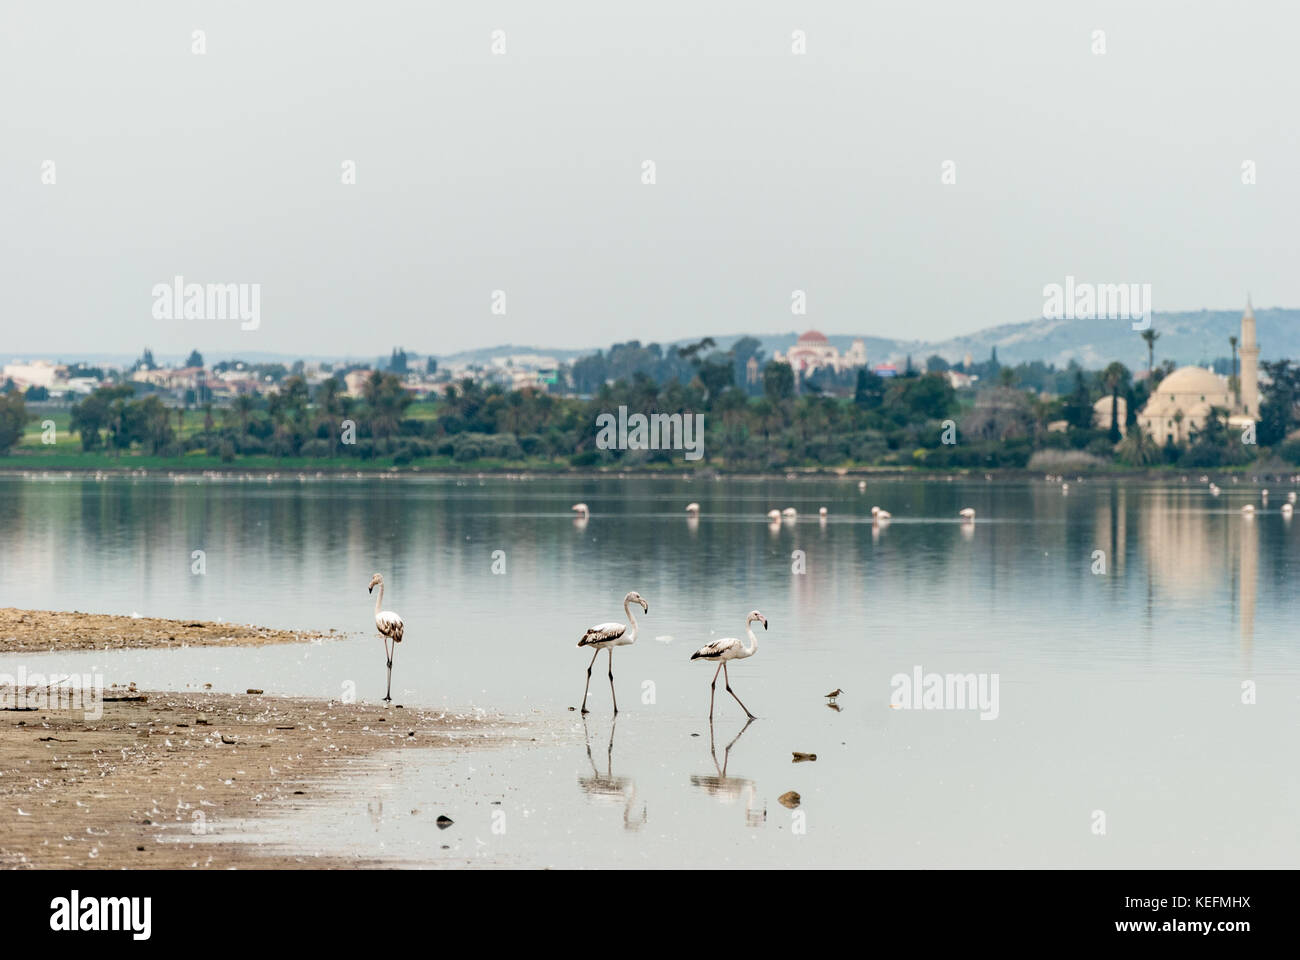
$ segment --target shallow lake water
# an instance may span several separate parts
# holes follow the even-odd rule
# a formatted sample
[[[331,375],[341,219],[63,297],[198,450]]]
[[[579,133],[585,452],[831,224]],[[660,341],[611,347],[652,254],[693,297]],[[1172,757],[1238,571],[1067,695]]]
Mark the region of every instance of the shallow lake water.
[[[0,655],[0,672],[91,673],[153,689],[211,689],[379,700],[386,671],[366,584],[376,570],[388,581],[384,605],[406,618],[406,637],[394,657],[394,697],[399,703],[526,720],[526,737],[488,751],[401,751],[332,792],[312,817],[239,825],[258,842],[421,865],[620,866],[735,865],[1023,866],[1300,865],[1300,840],[1292,822],[1300,791],[1291,748],[1300,724],[1300,646],[1295,637],[1297,529],[1278,509],[1293,486],[1274,483],[1266,506],[1257,485],[1222,480],[1217,499],[1199,482],[1078,481],[955,479],[858,479],[285,478],[0,478],[0,606],[249,622],[287,628],[339,629],[348,638],[274,647]],[[996,718],[974,709],[894,709],[892,677],[925,673],[997,676]],[[606,654],[597,659],[586,721],[577,713],[590,655],[575,646],[588,624],[619,619],[627,590],[648,599],[638,642],[612,658],[621,713],[612,725]],[[755,607],[769,618],[755,657],[731,664],[732,687],[759,719],[751,724],[719,683],[715,724],[708,723],[710,666],[688,660],[708,640],[744,634],[744,616]],[[770,524],[765,512],[792,505],[798,518]],[[871,523],[872,504],[894,514],[888,524]],[[777,800],[791,789],[803,798],[793,812]],[[581,500],[592,512],[583,523],[568,508]],[[792,763],[792,751],[816,753],[816,761]],[[956,517],[963,506],[978,511],[973,525]],[[843,689],[833,708],[823,694]]]

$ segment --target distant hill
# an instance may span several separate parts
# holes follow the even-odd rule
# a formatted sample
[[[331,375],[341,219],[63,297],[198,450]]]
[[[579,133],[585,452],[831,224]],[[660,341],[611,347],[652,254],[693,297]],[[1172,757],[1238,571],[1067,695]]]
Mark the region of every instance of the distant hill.
[[[1010,364],[1038,360],[1064,367],[1073,358],[1086,368],[1097,369],[1117,359],[1132,369],[1146,366],[1147,350],[1139,332],[1132,330],[1130,321],[1064,320],[1037,320],[991,327],[963,336],[940,341],[895,339],[871,336],[828,335],[829,342],[843,352],[857,339],[863,339],[872,363],[888,360],[901,363],[910,353],[916,366],[922,366],[926,358],[935,353],[951,362],[960,361],[968,351],[975,361],[987,360],[995,346],[1001,363]],[[1239,335],[1242,310],[1201,311],[1154,313],[1151,326],[1161,335],[1156,343],[1156,360],[1173,359],[1177,365],[1203,364],[1232,355],[1227,336]],[[1300,356],[1300,310],[1281,308],[1255,309],[1255,317],[1262,360]],[[769,358],[775,350],[786,350],[799,335],[793,331],[778,335],[755,335]],[[714,337],[721,349],[728,349],[738,336]]]
[[[911,340],[865,335],[828,335],[828,340],[842,352],[858,339],[864,339],[870,361],[903,363],[909,353],[918,367],[934,353],[951,362],[961,361],[968,351],[976,362],[986,360],[996,346],[1000,362],[1008,364],[1039,360],[1063,367],[1073,358],[1086,368],[1097,369],[1116,359],[1135,370],[1146,365],[1146,346],[1127,320],[1037,320],[989,327],[967,335],[938,341]],[[1152,325],[1160,334],[1156,347],[1157,362],[1172,358],[1178,365],[1202,364],[1231,355],[1227,337],[1240,331],[1241,309],[1154,313]],[[1263,360],[1300,356],[1300,308],[1256,308],[1257,334]],[[494,357],[524,354],[549,355],[564,363],[608,348],[609,344],[583,349],[507,344],[436,356],[440,365],[487,363]],[[338,354],[289,355],[248,351],[237,355],[246,361],[292,363],[295,359],[337,361],[351,358]],[[26,358],[57,356],[69,362],[78,360],[130,364],[137,355],[57,353],[17,355]],[[767,358],[795,343],[798,331],[779,334],[755,334]],[[713,335],[720,349],[728,349],[742,334]],[[232,358],[233,354],[213,352],[204,356],[209,363]],[[158,354],[158,362],[177,363],[184,357]],[[697,342],[699,338],[674,341],[669,346],[681,346]],[[387,357],[354,358],[370,364]],[[641,342],[652,342],[654,338],[647,335]],[[17,357],[4,356],[5,363]]]

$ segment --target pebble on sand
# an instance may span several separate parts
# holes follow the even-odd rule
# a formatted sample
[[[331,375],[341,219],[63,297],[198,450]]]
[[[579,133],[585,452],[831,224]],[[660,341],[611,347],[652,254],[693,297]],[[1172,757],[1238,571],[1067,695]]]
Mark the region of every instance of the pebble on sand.
[[[799,806],[801,801],[801,796],[795,791],[791,790],[783,794],[778,798],[778,802],[789,809],[793,809]]]
[[[818,758],[815,753],[809,753],[796,751],[792,751],[793,758],[792,762],[797,763],[801,762],[814,761]]]

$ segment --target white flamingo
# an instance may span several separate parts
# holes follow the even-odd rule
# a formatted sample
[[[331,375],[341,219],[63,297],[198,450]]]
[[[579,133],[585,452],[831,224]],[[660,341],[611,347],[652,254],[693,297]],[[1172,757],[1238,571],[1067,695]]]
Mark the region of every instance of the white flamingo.
[[[781,513],[778,509],[773,509],[768,511],[767,515],[768,519],[774,522],[780,521],[781,517]]]
[[[576,513],[578,518],[582,519],[586,519],[589,517],[590,513],[588,506],[585,502],[581,502],[572,505],[571,510]]]
[[[784,518],[794,520],[797,516],[797,510],[792,507],[787,507],[782,511],[782,515]]]
[[[1289,518],[1293,515],[1294,509],[1293,505],[1289,502],[1283,504],[1281,508],[1281,512],[1284,517]]]
[[[822,505],[819,509],[819,516],[824,517],[828,516],[828,508]]]
[[[637,636],[637,623],[630,609],[630,604],[637,603],[648,615],[648,604],[635,590],[626,594],[623,603],[624,612],[630,623],[609,622],[601,623],[589,628],[578,642],[577,647],[594,647],[593,657],[587,671],[587,679],[581,711],[582,715],[588,712],[586,705],[592,670],[596,658],[601,650],[609,650],[609,676],[614,713],[618,712],[612,672],[612,647],[633,644]]]
[[[700,510],[699,503],[693,502],[686,506],[685,511],[692,517],[698,517]]]
[[[974,521],[977,512],[972,508],[967,507],[959,511],[959,516],[968,521]]]
[[[1249,503],[1241,507],[1241,513],[1248,517],[1253,516],[1255,512],[1255,507]]]
[[[882,509],[877,506],[872,506],[871,511],[874,520],[885,521],[892,519],[892,514],[887,511]]]
[[[767,618],[755,609],[747,617],[745,627],[750,644],[747,648],[738,638],[723,638],[708,644],[693,653],[690,659],[693,661],[697,659],[720,663],[711,685],[710,720],[713,716],[717,674],[722,671],[724,677],[725,689],[733,696],[751,720],[755,718],[729,685],[729,676],[726,672],[727,664],[731,660],[748,658],[756,652],[758,644],[757,638],[749,625],[755,621],[761,622],[766,630],[768,626]]]
[[[368,586],[368,592],[373,592],[375,587],[379,588],[375,605],[375,622],[378,630],[384,639],[388,673],[388,683],[385,702],[391,702],[391,674],[396,644],[402,642],[404,631],[404,621],[396,612],[381,610],[384,592],[384,581],[381,574],[375,572]],[[390,639],[392,643],[391,649],[389,643]]]
[[[1288,502],[1292,504],[1296,503],[1297,499],[1297,495],[1295,491],[1290,491],[1287,495]]]

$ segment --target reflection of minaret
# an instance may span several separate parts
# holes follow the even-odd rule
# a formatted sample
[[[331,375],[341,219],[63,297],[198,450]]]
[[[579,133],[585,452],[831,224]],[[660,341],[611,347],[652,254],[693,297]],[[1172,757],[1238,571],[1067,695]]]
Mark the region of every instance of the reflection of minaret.
[[[1259,411],[1258,380],[1258,359],[1260,351],[1256,341],[1256,328],[1252,305],[1248,295],[1248,302],[1241,321],[1241,363],[1240,400],[1243,414],[1257,418]]]
[[[1238,561],[1239,581],[1239,616],[1241,641],[1243,652],[1250,654],[1253,642],[1253,632],[1257,592],[1259,537],[1256,521],[1252,518],[1243,518],[1241,522],[1241,532]]]

